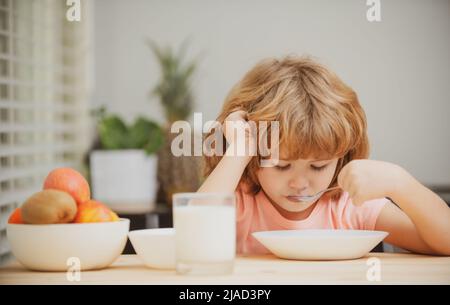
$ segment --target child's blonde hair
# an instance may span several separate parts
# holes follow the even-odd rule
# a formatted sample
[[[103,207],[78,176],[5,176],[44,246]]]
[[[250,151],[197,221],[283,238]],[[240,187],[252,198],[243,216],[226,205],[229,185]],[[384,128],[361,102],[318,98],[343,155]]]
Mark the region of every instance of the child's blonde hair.
[[[249,121],[279,121],[280,153],[283,159],[295,160],[300,158],[305,159],[312,157],[339,158],[335,173],[330,186],[337,186],[337,175],[344,165],[354,159],[363,159],[368,157],[369,151],[366,117],[355,92],[342,81],[335,73],[308,57],[289,56],[281,60],[273,59],[267,59],[260,62],[244,76],[242,80],[234,86],[226,98],[222,110],[216,121],[223,123],[226,117],[231,113],[238,110],[243,110],[247,112]],[[259,168],[259,156],[252,158],[240,181],[247,183],[253,193],[257,193],[261,189],[257,179],[256,172]],[[205,175],[209,175],[220,160],[220,156],[205,157]],[[329,195],[335,197],[341,195],[338,191]]]

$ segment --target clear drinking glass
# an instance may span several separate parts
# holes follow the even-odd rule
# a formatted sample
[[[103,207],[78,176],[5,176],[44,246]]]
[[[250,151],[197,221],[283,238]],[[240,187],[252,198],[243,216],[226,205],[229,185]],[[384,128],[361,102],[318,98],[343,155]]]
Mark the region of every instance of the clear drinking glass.
[[[203,274],[207,275],[220,274],[228,274],[232,273],[236,249],[236,227],[235,196],[231,193],[179,193],[173,195],[173,221],[176,234],[176,270],[178,274]]]

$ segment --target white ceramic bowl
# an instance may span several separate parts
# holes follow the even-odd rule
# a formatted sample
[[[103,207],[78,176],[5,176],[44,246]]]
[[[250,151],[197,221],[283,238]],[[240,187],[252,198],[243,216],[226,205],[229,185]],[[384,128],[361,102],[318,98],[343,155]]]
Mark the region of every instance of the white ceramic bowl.
[[[364,256],[368,253],[389,234],[387,232],[379,231],[351,230],[282,230],[280,231],[273,231],[255,232],[251,234],[269,250],[278,257],[286,259],[307,260],[333,260],[356,259]]]
[[[175,230],[172,228],[161,228],[159,229],[155,229],[137,230],[129,232],[128,236],[137,254],[142,260],[147,267],[159,269],[175,269]]]
[[[89,223],[53,224],[43,225],[19,224],[7,224],[7,237],[13,254],[19,262],[27,268],[32,270],[45,271],[66,271],[70,268],[76,268],[79,261],[80,270],[100,269],[104,268],[113,263],[122,252],[126,244],[129,227],[129,219],[120,219],[119,221],[113,222]]]

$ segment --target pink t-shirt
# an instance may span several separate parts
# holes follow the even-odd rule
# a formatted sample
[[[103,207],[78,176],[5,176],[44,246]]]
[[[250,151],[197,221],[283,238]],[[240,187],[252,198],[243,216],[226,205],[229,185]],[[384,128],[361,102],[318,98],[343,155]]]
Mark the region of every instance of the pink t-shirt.
[[[343,192],[338,201],[333,201],[329,197],[323,196],[319,200],[310,215],[305,220],[291,220],[284,218],[272,204],[267,197],[264,192],[261,191],[255,195],[246,192],[244,187],[239,186],[235,193],[236,198],[237,240],[237,252],[241,254],[255,254],[270,253],[267,249],[253,237],[251,233],[259,231],[282,230],[315,229],[343,229],[366,230],[374,230],[377,218],[383,207],[389,200],[385,198],[367,201],[360,206],[353,205],[347,192]]]

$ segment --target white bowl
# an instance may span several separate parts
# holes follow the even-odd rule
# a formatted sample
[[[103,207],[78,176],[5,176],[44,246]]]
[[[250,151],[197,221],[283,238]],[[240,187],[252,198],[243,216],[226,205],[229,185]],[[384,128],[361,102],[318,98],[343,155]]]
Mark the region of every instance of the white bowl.
[[[281,230],[279,231],[265,231],[252,233],[253,236],[269,250],[278,257],[286,259],[307,260],[334,260],[355,259],[363,257],[389,234],[383,231],[349,230]]]
[[[172,228],[162,228],[160,229],[155,229],[137,230],[129,232],[128,236],[137,254],[142,260],[147,267],[159,269],[175,269],[175,230]]]
[[[104,268],[113,263],[122,252],[126,244],[129,227],[129,219],[120,219],[120,221],[112,222],[90,223],[77,223],[38,225],[26,224],[7,224],[7,237],[13,254],[19,262],[27,268],[32,270],[45,271],[66,271],[77,267],[78,263],[81,270],[99,269]]]

